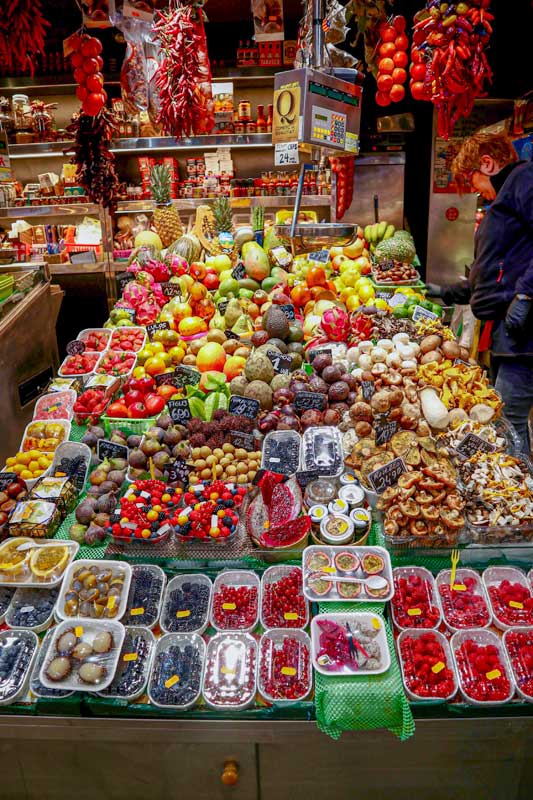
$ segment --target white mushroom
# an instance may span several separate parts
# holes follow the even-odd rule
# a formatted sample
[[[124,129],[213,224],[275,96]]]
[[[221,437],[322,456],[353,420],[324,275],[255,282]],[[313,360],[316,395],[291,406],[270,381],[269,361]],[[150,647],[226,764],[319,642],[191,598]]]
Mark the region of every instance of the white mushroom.
[[[374,363],[380,362],[384,362],[388,353],[385,349],[378,346],[379,347],[374,347],[370,354],[371,358]]]
[[[358,366],[362,368],[363,370],[367,370],[371,369],[372,365],[372,361],[371,357],[368,353],[364,353],[359,356],[358,362]]]
[[[385,373],[388,369],[386,364],[381,362],[380,362],[373,364],[371,371],[373,376],[378,376]]]
[[[368,353],[373,349],[374,345],[372,341],[366,340],[360,343],[359,342],[358,347],[361,353]]]
[[[417,364],[416,360],[410,359],[406,359],[401,362],[401,368],[404,370],[415,370],[415,372],[417,368]]]
[[[394,345],[392,340],[390,339],[382,339],[378,341],[377,346],[382,348],[386,350],[388,352],[394,349]]]
[[[396,334],[391,338],[395,346],[399,344],[407,345],[410,340],[409,334],[406,332],[401,332]]]
[[[350,363],[357,363],[360,353],[358,346],[353,347],[349,348],[346,354],[347,361]]]
[[[364,372],[364,370],[359,367],[353,370],[352,369],[351,375],[358,381],[362,380],[362,376]]]
[[[389,367],[399,367],[401,362],[401,357],[397,351],[393,350],[387,354],[385,361]]]

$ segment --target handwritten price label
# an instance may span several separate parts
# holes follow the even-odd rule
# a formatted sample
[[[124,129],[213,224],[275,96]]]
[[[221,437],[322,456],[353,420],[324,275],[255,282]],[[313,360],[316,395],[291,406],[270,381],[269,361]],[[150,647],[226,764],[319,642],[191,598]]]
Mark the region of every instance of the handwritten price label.
[[[373,488],[376,493],[381,494],[389,487],[394,486],[397,482],[401,474],[407,471],[406,466],[402,458],[399,457],[368,474],[368,479]]]
[[[297,165],[299,162],[298,142],[286,142],[284,143],[276,143],[275,148],[275,166]]]

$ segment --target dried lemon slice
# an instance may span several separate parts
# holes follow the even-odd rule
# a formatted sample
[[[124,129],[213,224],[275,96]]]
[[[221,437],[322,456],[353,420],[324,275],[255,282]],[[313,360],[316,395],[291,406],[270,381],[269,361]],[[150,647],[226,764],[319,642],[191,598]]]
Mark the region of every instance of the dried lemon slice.
[[[31,549],[25,549],[18,552],[18,547],[23,544],[33,542],[32,538],[24,537],[17,537],[6,542],[0,549],[0,572],[9,573],[12,575],[21,572],[24,568],[29,560],[31,555]]]
[[[30,564],[30,568],[33,574],[37,577],[45,580],[55,573],[59,574],[66,568],[70,553],[68,546],[62,545],[45,546],[36,547],[31,554]]]

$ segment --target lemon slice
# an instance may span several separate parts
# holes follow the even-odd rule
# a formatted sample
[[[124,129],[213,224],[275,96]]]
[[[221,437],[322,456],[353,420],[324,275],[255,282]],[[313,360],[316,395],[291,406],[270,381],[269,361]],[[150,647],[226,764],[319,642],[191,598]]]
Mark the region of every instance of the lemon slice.
[[[67,546],[56,545],[58,546],[43,546],[35,548],[31,554],[30,565],[30,569],[35,576],[44,579],[49,578],[51,574],[55,572],[60,573],[64,570],[69,558],[70,550]]]
[[[31,549],[18,551],[18,547],[23,544],[34,541],[27,537],[17,537],[6,542],[0,549],[0,571],[12,573],[17,573],[23,570],[31,555]]]

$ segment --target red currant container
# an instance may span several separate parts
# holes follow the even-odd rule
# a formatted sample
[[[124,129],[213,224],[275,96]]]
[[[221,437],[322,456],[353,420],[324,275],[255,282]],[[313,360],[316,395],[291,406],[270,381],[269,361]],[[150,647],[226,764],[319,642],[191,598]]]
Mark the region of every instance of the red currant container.
[[[426,568],[414,566],[408,567],[398,567],[393,570],[394,595],[391,601],[392,618],[397,628],[401,630],[428,629],[438,629],[443,619],[434,577]]]
[[[428,629],[402,630],[396,642],[403,682],[407,696],[415,702],[434,703],[449,702],[458,691],[458,682],[453,659],[448,641],[444,635],[436,630]]]
[[[240,632],[225,632],[216,634],[208,642],[205,664],[202,693],[207,706],[219,710],[242,710],[253,704],[257,690],[256,675],[258,642],[249,634]]]
[[[275,565],[267,569],[262,576],[261,585],[261,624],[264,629],[283,628],[299,629],[306,627],[309,621],[309,605],[303,593],[303,585],[302,568],[288,565]]]
[[[501,566],[494,566],[486,568],[483,574],[483,582],[487,592],[495,624],[498,628],[505,631],[512,627],[533,625],[533,600],[532,591],[526,576],[523,571],[515,567]]]
[[[311,642],[309,636],[303,630],[285,629],[278,629],[265,632],[261,638],[259,646],[258,687],[260,693],[268,702],[278,705],[286,705],[301,701],[310,693],[312,684],[311,653]]]
[[[528,702],[533,702],[533,627],[516,627],[506,631],[503,636],[503,642],[506,653],[510,663],[517,691],[521,698]]]
[[[256,627],[259,620],[260,596],[261,583],[258,577],[254,572],[247,570],[225,570],[216,577],[213,589],[210,619],[212,626],[218,631],[237,630],[243,632],[250,632]]]
[[[467,568],[457,568],[453,589],[450,585],[451,570],[442,570],[436,577],[436,585],[445,624],[451,631],[489,627],[492,621],[492,615],[488,598],[480,575],[474,570]]]
[[[450,643],[461,694],[467,703],[478,706],[503,705],[513,698],[515,688],[510,666],[499,636],[492,631],[484,629],[458,630],[451,638]]]

